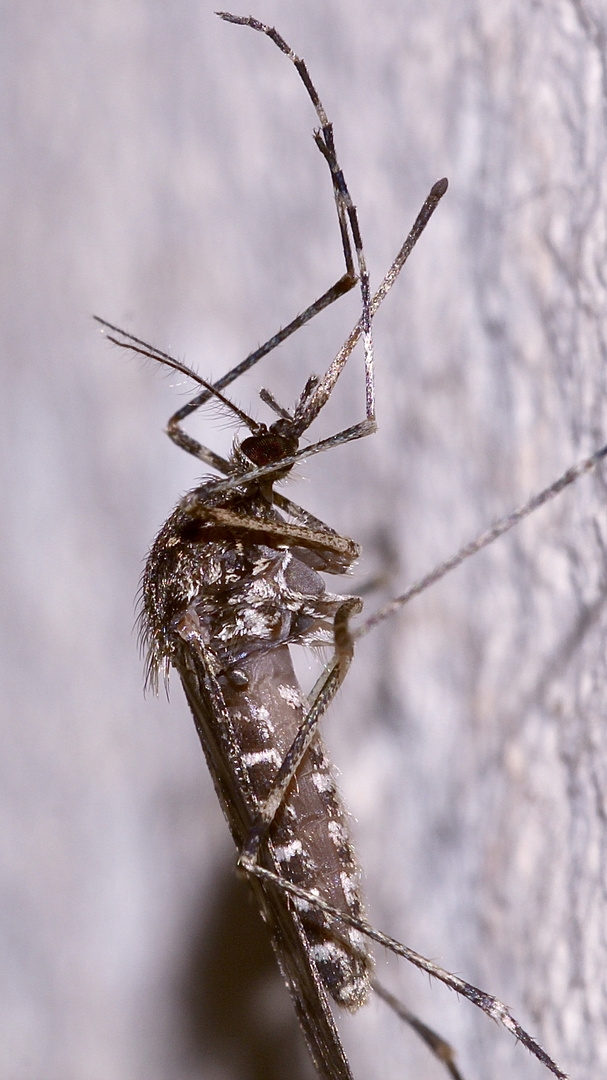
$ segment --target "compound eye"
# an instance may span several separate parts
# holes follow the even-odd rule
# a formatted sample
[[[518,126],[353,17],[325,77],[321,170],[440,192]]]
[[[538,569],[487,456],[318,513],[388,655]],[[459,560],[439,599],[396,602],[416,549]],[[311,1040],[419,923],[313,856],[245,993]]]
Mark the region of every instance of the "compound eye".
[[[266,433],[249,437],[242,442],[240,450],[253,465],[260,467],[279,462],[288,457],[297,449],[297,441],[285,438],[272,432]]]

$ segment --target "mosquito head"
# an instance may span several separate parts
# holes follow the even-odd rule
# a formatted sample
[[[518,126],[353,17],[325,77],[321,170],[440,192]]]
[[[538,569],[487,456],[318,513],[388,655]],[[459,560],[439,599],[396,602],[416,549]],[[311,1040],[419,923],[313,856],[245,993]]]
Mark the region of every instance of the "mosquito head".
[[[263,424],[258,424],[256,430],[235,447],[233,459],[240,473],[246,473],[252,466],[257,469],[267,467],[276,463],[277,467],[268,477],[271,484],[287,475],[293,467],[292,460],[281,468],[280,463],[290,458],[297,452],[300,437],[310,424],[310,418],[306,415],[307,406],[321,380],[313,374],[307,381],[292,415],[280,405],[269,391],[261,389],[260,398],[277,413],[279,418],[268,427]]]
[[[292,429],[292,420],[281,418],[268,428],[264,426],[262,430],[244,439],[238,448],[238,455],[241,464],[247,468],[251,466],[259,468],[281,462],[294,454],[298,447],[298,439]],[[291,471],[292,463],[282,469],[278,468],[276,472],[276,479]]]

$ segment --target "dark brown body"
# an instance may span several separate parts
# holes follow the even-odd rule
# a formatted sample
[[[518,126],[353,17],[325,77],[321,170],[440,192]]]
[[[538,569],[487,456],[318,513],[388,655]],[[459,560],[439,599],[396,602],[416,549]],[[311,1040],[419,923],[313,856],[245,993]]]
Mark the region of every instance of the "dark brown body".
[[[290,644],[333,644],[333,617],[345,598],[329,594],[313,565],[335,572],[344,566],[331,552],[280,543],[279,515],[259,492],[253,500],[234,490],[198,504],[195,491],[187,498],[188,509],[178,508],[167,522],[151,550],[143,580],[143,634],[148,650],[148,675],[152,680],[171,663],[180,671],[198,724],[201,709],[204,713],[203,745],[237,846],[241,851],[307,712],[307,703],[294,673],[289,648]],[[300,764],[268,833],[270,843],[262,861],[277,868],[278,875],[352,916],[361,918],[360,873],[350,841],[347,817],[337,792],[334,774],[317,734]],[[366,939],[354,929],[342,925],[337,933],[329,918],[310,902],[281,895],[283,908],[297,908],[307,941],[307,949],[325,989],[341,1005],[354,1010],[367,999],[372,964]],[[241,528],[229,527],[217,521],[217,510],[239,515]],[[238,788],[239,811],[234,815],[234,789]],[[246,522],[256,522],[256,544]],[[267,517],[268,533],[259,533],[259,524]],[[199,688],[188,685],[195,672]]]

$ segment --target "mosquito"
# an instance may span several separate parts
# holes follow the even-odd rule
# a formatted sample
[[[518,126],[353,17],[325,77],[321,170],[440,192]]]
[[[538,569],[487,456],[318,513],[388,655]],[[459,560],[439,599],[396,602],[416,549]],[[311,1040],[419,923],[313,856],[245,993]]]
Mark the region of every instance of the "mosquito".
[[[508,530],[607,456],[607,446],[572,468],[519,509],[508,515],[353,630],[349,621],[363,609],[359,597],[328,592],[322,575],[347,573],[359,556],[359,547],[275,489],[301,460],[371,434],[376,430],[372,321],[447,189],[446,178],[434,183],[403,245],[376,292],[371,293],[357,213],[336,154],[332,128],[306,66],[275,29],[255,19],[218,12],[221,19],[264,33],[293,62],[316,112],[315,143],[330,172],[345,264],[344,275],[296,318],[215,383],[209,383],[182,362],[102,319],[97,319],[113,342],[189,377],[199,388],[195,397],[173,415],[166,431],[176,444],[221,475],[207,477],[178,503],[152,546],[142,578],[140,628],[146,656],[146,684],[156,690],[173,666],[181,678],[215,787],[238,852],[238,869],[247,876],[265,921],[320,1080],[353,1080],[329,1002],[355,1012],[375,991],[413,1027],[455,1080],[461,1080],[452,1048],[397,1001],[374,979],[371,941],[377,942],[458,992],[505,1026],[560,1080],[567,1076],[499,1001],[369,925],[360,891],[361,875],[332,767],[317,728],[349,669],[356,639],[402,608],[409,600]],[[269,426],[252,418],[224,394],[225,388],[333,302],[358,285],[361,297],[361,316],[322,376],[310,375],[293,410],[285,409],[266,388],[258,395],[276,418]],[[328,401],[340,375],[359,341],[363,344],[365,376],[365,417],[361,422],[302,448],[299,443]],[[229,460],[201,444],[184,431],[181,423],[209,401],[219,403],[249,434],[235,441]],[[309,695],[304,695],[293,669],[290,646],[329,647],[333,653]]]

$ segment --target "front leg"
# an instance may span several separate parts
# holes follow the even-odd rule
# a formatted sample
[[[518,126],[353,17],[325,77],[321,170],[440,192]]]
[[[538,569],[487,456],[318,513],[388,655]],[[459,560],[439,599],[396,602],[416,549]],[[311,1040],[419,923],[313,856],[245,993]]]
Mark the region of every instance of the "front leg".
[[[360,546],[353,541],[334,532],[324,529],[319,521],[319,529],[290,524],[277,518],[258,518],[225,508],[209,505],[196,489],[184,497],[179,509],[192,518],[202,522],[225,527],[231,530],[236,537],[241,537],[253,544],[266,543],[273,546],[302,547],[326,556],[326,568],[328,572],[340,573],[350,568],[360,555]]]

